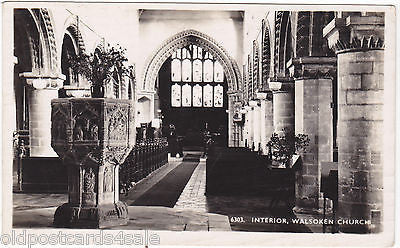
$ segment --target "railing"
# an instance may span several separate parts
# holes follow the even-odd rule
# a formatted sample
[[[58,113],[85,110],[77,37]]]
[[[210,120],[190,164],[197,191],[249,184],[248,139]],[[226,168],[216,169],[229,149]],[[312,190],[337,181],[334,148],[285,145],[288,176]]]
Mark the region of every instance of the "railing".
[[[124,163],[120,166],[119,174],[120,190],[126,193],[133,185],[149,175],[152,172],[164,165],[168,162],[168,143],[166,138],[157,138],[150,140],[139,140],[126,159]]]
[[[22,159],[28,157],[29,157],[30,152],[29,139],[29,130],[18,130],[13,133],[13,150],[14,154],[13,165],[13,177],[16,176],[16,178],[15,183],[13,180],[13,190],[16,191],[22,191]]]

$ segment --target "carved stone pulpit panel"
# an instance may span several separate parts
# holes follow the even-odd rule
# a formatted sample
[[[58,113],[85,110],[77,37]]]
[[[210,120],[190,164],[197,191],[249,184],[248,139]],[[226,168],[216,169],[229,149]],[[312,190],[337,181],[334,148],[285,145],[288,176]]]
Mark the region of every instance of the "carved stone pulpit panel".
[[[57,209],[54,218],[54,225],[64,227],[101,228],[110,226],[127,224],[128,216],[127,205],[119,200],[119,165],[124,162],[135,142],[134,107],[132,100],[93,98],[65,98],[52,100],[52,126],[51,131],[53,148],[62,160],[68,167],[69,201]]]

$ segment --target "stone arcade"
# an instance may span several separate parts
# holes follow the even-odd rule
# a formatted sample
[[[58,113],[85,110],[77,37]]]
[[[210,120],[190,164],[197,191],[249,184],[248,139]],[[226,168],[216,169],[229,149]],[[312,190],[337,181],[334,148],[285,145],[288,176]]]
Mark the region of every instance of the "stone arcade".
[[[301,154],[302,164],[295,174],[295,214],[321,214],[321,173],[326,165],[338,170],[338,190],[337,217],[344,219],[362,219],[371,222],[355,231],[352,226],[340,225],[340,232],[381,232],[383,202],[382,149],[385,28],[385,14],[378,12],[344,12],[282,11],[268,6],[264,8],[236,7],[229,10],[194,10],[142,9],[132,3],[123,9],[114,6],[106,11],[97,5],[100,12],[85,13],[81,8],[52,5],[48,8],[13,8],[13,39],[14,53],[7,54],[14,77],[3,85],[5,108],[15,115],[4,128],[3,142],[9,149],[4,153],[3,166],[13,166],[14,192],[48,192],[54,190],[70,193],[68,203],[58,209],[55,215],[55,225],[78,226],[81,219],[92,221],[90,226],[95,227],[126,223],[126,207],[119,199],[118,167],[129,154],[134,154],[126,161],[133,161],[138,155],[137,163],[148,163],[151,168],[145,172],[131,172],[141,179],[164,164],[164,159],[157,155],[146,161],[147,155],[163,149],[163,140],[155,144],[145,141],[150,137],[156,140],[165,136],[165,128],[174,123],[184,145],[198,146],[200,134],[208,129],[222,137],[220,143],[228,147],[247,147],[261,157],[269,154],[267,143],[273,133],[307,134],[311,145]],[[113,96],[109,99],[90,99],[90,83],[80,75],[74,74],[68,64],[67,56],[107,48],[107,44],[117,44],[127,47],[129,64],[135,64],[135,80],[116,75],[113,79]],[[79,124],[90,126],[85,132],[77,130]],[[98,102],[98,107],[92,109],[86,102]],[[210,116],[210,120],[202,122],[197,116]],[[116,114],[120,123],[115,125],[110,124]],[[174,59],[179,62],[179,67],[171,64]],[[140,145],[131,152],[136,141]],[[173,68],[180,68],[178,77]],[[81,212],[75,220],[74,211]],[[171,105],[174,96],[177,106]],[[179,115],[186,121],[178,122]]]

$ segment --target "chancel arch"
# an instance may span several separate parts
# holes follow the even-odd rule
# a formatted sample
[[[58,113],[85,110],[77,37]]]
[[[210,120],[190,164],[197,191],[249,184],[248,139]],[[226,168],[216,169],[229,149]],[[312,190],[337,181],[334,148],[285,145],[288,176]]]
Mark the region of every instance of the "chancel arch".
[[[212,56],[216,58],[222,66],[226,75],[230,91],[237,91],[241,82],[240,72],[237,64],[224,48],[212,38],[205,34],[195,30],[185,30],[175,35],[163,42],[161,46],[157,49],[155,51],[146,64],[143,76],[143,82],[142,89],[150,91],[154,90],[156,81],[157,74],[165,60],[171,56],[175,50],[190,45],[197,45],[208,51]]]
[[[197,142],[186,142],[186,144],[201,144],[201,134],[206,127],[220,134],[224,146],[235,143],[231,140],[234,124],[232,119],[233,111],[233,102],[238,100],[236,95],[241,86],[241,77],[237,64],[222,46],[209,36],[194,30],[186,30],[175,35],[167,40],[158,48],[147,62],[143,76],[142,92],[154,92],[154,108],[151,112],[156,120],[160,112],[164,120],[164,129],[173,122],[184,131],[184,136],[187,137],[192,135]],[[189,119],[193,124],[187,125]],[[179,120],[184,120],[181,124]]]

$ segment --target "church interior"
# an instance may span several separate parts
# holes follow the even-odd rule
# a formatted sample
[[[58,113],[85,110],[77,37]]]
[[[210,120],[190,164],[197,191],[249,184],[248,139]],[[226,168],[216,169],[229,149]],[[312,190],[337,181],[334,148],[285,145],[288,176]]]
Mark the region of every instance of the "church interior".
[[[212,7],[163,4],[111,4],[107,6],[97,3],[52,3],[42,7],[14,3],[6,9],[11,21],[3,31],[9,33],[9,50],[2,55],[7,61],[7,80],[3,81],[3,108],[8,114],[3,121],[3,167],[13,168],[7,176],[12,179],[13,227],[64,225],[102,228],[117,222],[117,228],[141,227],[180,230],[170,226],[156,226],[157,221],[145,225],[141,222],[150,216],[156,218],[177,209],[197,211],[195,219],[208,224],[182,225],[183,230],[215,230],[285,232],[378,233],[383,231],[383,163],[384,91],[387,82],[384,75],[385,37],[385,12],[313,11],[284,10],[272,5],[216,5]],[[69,58],[84,54],[106,54],[110,47],[122,47],[132,74],[124,75],[115,68],[104,85],[104,99],[93,99],[93,81],[75,71]],[[107,220],[94,223],[85,210],[108,211],[112,204],[110,215],[135,216],[136,221]],[[304,220],[305,216],[335,220],[334,224],[315,225],[309,223],[282,225],[278,221],[293,219]],[[47,211],[49,218],[35,221],[33,211]],[[260,216],[275,218],[275,223],[259,220]],[[156,215],[154,206],[163,206],[165,211]],[[97,161],[97,152],[100,146],[103,156]],[[111,122],[107,116],[119,116]],[[83,211],[80,215],[74,212],[76,208]]]

